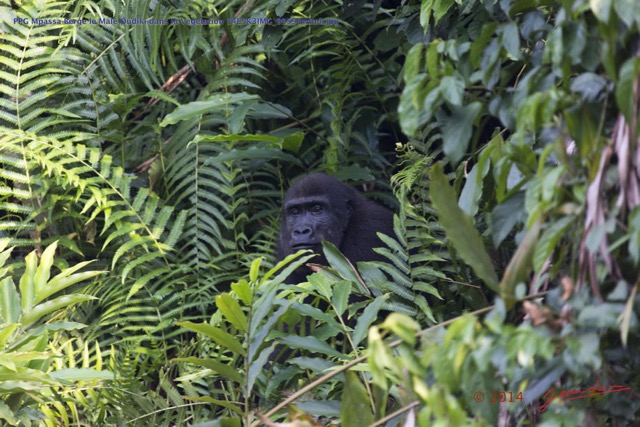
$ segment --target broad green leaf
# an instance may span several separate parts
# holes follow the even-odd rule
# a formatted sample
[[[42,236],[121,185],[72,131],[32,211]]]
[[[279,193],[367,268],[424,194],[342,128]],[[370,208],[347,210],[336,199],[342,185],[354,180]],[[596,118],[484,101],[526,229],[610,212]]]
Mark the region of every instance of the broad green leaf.
[[[261,263],[263,259],[262,257],[258,257],[252,261],[250,268],[249,277],[250,277],[250,281],[255,282],[257,281]]]
[[[474,226],[471,218],[460,209],[457,203],[457,198],[453,189],[449,184],[439,163],[432,167],[430,188],[432,201],[440,222],[448,238],[460,256],[473,270],[477,276],[481,278],[488,287],[494,290],[498,290],[498,278],[479,232]]]
[[[250,284],[244,279],[242,279],[237,282],[231,283],[231,288],[245,305],[251,305],[252,299],[253,299],[253,295]]]
[[[264,344],[266,338],[273,328],[273,327],[286,312],[293,303],[292,300],[282,301],[282,305],[276,311],[272,313],[264,324],[257,323],[251,327],[252,335],[247,358],[251,364],[253,362],[257,349]],[[254,323],[252,318],[252,320],[252,326]]]
[[[533,260],[534,272],[540,272],[545,262],[549,257],[559,241],[564,235],[570,224],[577,219],[571,215],[566,217],[562,218],[552,224],[542,235],[535,248]]]
[[[19,286],[20,290],[22,309],[24,311],[30,310],[33,305],[35,300],[36,291],[34,283],[34,279],[37,268],[37,256],[34,250],[25,257],[25,270],[20,280]]]
[[[503,329],[504,323],[507,313],[505,305],[503,300],[497,299],[492,310],[486,315],[484,319],[484,323],[490,331],[496,335],[499,335],[503,333]]]
[[[566,367],[561,362],[561,358],[557,357],[540,372],[536,372],[536,376],[532,380],[523,394],[523,404],[527,405],[541,398],[545,393],[554,388],[553,384],[560,380],[560,378],[566,373]]]
[[[286,153],[279,148],[261,147],[251,147],[244,150],[238,150],[234,149],[220,153],[208,161],[217,163],[222,162],[228,162],[242,160],[257,160],[261,161],[272,160],[280,160],[284,162],[296,164],[299,163],[298,159],[290,154]]]
[[[496,31],[497,23],[493,22],[486,22],[483,26],[481,30],[480,35],[474,40],[470,50],[470,59],[474,67],[480,66],[485,50],[490,41],[495,37]]]
[[[77,273],[69,276],[59,277],[59,275],[50,280],[48,284],[37,293],[35,300],[37,304],[50,296],[72,285],[102,274],[107,273],[104,271],[88,271],[86,272]],[[83,262],[81,266],[91,263],[89,262]]]
[[[259,376],[263,371],[265,364],[269,361],[269,357],[273,354],[277,343],[273,343],[272,345],[262,350],[259,356],[255,359],[250,361],[250,365],[248,370],[247,381],[247,393],[251,395],[254,385],[256,381]]]
[[[318,427],[310,423],[312,420],[309,415],[317,417],[338,418],[340,415],[342,406],[339,401],[333,400],[308,400],[296,403],[296,408],[303,412],[305,418],[298,417],[296,420],[301,426],[312,427]],[[306,417],[307,422],[303,421]]]
[[[225,319],[235,327],[241,331],[246,332],[248,331],[248,321],[242,309],[237,301],[228,293],[223,293],[216,296],[215,299],[216,305],[223,315]]]
[[[445,153],[453,163],[459,162],[467,153],[467,149],[472,135],[473,125],[474,121],[482,109],[482,104],[477,101],[462,107],[451,107],[452,114],[441,120],[442,124],[442,130],[443,148]]]
[[[7,341],[11,338],[13,333],[18,329],[19,325],[18,323],[14,323],[8,324],[2,320],[3,324],[0,328],[0,348],[5,348]]]
[[[439,40],[435,40],[428,45],[426,55],[426,64],[427,74],[431,80],[432,79],[439,85],[436,78],[440,75],[439,68],[441,66],[439,48],[443,43]]]
[[[420,95],[422,87],[426,79],[425,74],[420,74],[409,80],[405,84],[398,108],[400,124],[403,132],[408,135],[413,135],[417,132],[419,128],[424,122],[422,115],[431,113],[427,111],[423,113],[422,109],[422,105],[423,100]]]
[[[454,0],[433,0],[433,13],[434,19],[436,24],[444,17],[454,3]]]
[[[476,317],[468,314],[464,314],[456,319],[447,329],[445,333],[444,344],[447,347],[451,347],[452,342],[459,341],[465,344],[469,344],[473,341],[474,333],[478,320]]]
[[[21,312],[20,297],[16,289],[12,277],[6,277],[0,281],[0,323],[8,324],[17,322]]]
[[[46,315],[58,310],[92,299],[97,299],[94,297],[89,295],[77,294],[73,294],[69,295],[64,295],[37,305],[22,314],[21,322],[25,325],[28,325],[39,320]]]
[[[564,48],[567,55],[572,61],[573,64],[582,64],[582,56],[584,51],[587,46],[587,36],[584,22],[580,21],[565,23],[565,30],[563,33]]]
[[[58,286],[56,282],[65,278],[71,275],[77,271],[96,261],[85,261],[76,264],[67,268],[63,270],[49,281],[47,286],[54,286],[54,287]],[[59,290],[64,288],[58,288]]]
[[[612,0],[589,0],[589,5],[592,11],[597,18],[604,23],[608,23],[610,15]]]
[[[391,313],[385,320],[381,326],[382,327],[389,330],[399,336],[404,341],[408,343],[412,346],[416,344],[417,335],[420,330],[420,325],[413,319],[405,315],[398,313]]]
[[[287,150],[296,153],[298,153],[304,139],[305,134],[299,131],[288,135],[283,138],[282,147],[283,150]]]
[[[356,164],[353,164],[348,166],[342,167],[337,171],[335,172],[334,176],[341,181],[345,182],[352,181],[375,181],[376,177],[374,176],[369,168],[360,166]]]
[[[504,301],[508,310],[515,304],[515,288],[518,283],[525,282],[532,269],[532,258],[542,224],[542,220],[539,216],[534,222],[526,233],[518,248],[512,257],[504,273],[500,286],[500,293]]]
[[[8,259],[10,259],[13,247],[8,250],[4,251],[2,250],[2,246],[6,246],[6,242],[3,242],[3,239],[0,239],[0,279],[2,279],[8,272],[8,268],[4,267],[3,267]]]
[[[15,416],[15,415],[11,409],[7,404],[2,401],[0,401],[0,419],[2,419],[6,421],[10,425],[18,425],[18,420]]]
[[[255,102],[257,103],[249,102],[250,108],[247,116],[256,119],[290,119],[293,115],[290,109],[281,104],[278,104],[269,102],[265,103],[261,102]],[[245,104],[244,103],[239,105],[241,106]]]
[[[188,321],[181,322],[177,322],[177,325],[205,335],[218,344],[224,347],[234,353],[245,356],[245,350],[240,342],[232,335],[218,328],[206,323],[196,323]]]
[[[499,80],[500,63],[501,55],[501,48],[499,42],[496,38],[489,39],[489,41],[483,52],[481,62],[482,81],[489,90],[492,90],[497,84]]]
[[[598,333],[592,332],[588,333],[582,333],[577,336],[577,344],[576,346],[579,350],[574,353],[577,362],[579,366],[590,366],[592,369],[597,370],[601,369],[602,365],[602,360],[600,350],[600,337]]]
[[[387,376],[385,368],[392,368],[394,365],[393,358],[388,347],[386,345],[383,340],[378,327],[374,326],[369,329],[368,336],[368,364],[371,371],[373,383],[385,390],[387,389]]]
[[[580,94],[585,101],[592,102],[597,101],[599,97],[606,93],[609,83],[605,77],[591,72],[586,72],[577,76],[572,80],[570,85],[571,91]]]
[[[308,276],[308,280],[311,287],[310,290],[318,293],[319,295],[328,300],[332,297],[333,287],[335,280],[332,280],[330,276],[325,274],[313,274]]]
[[[352,339],[355,346],[361,343],[367,335],[369,328],[378,317],[378,312],[388,297],[385,295],[380,295],[370,302],[359,317],[353,333]]]
[[[615,10],[618,17],[629,27],[633,24],[635,20],[636,25],[640,24],[640,3],[636,0],[614,0],[613,3],[614,10]]]
[[[633,93],[633,92],[636,79],[640,71],[640,61],[636,58],[632,58],[628,60],[621,66],[615,90],[616,102],[620,110],[624,115],[628,124],[634,121],[634,97],[629,95]]]
[[[602,328],[604,329],[617,327],[620,316],[624,312],[624,307],[622,304],[614,303],[605,303],[597,306],[593,305],[587,306],[580,311],[576,322],[581,326],[593,328]]]
[[[601,123],[599,123],[602,112],[600,108],[600,104],[590,105],[579,104],[573,105],[563,111],[563,115],[568,129],[570,133],[575,140],[578,152],[582,156],[591,156],[601,137]]]
[[[275,9],[276,15],[278,17],[283,17],[289,8],[290,7],[295,3],[295,0],[283,0],[278,2]]]
[[[34,333],[41,334],[40,329],[45,329],[50,332],[67,331],[76,330],[81,329],[86,327],[88,325],[81,323],[77,322],[65,321],[59,321],[57,322],[47,323],[40,326],[34,329],[33,328]]]
[[[479,201],[482,195],[483,189],[483,182],[485,177],[489,171],[490,167],[490,148],[488,147],[483,150],[480,156],[478,163],[475,164],[467,176],[465,184],[460,195],[458,204],[463,211],[472,217],[477,213]]]
[[[242,103],[235,108],[231,114],[228,119],[229,127],[229,132],[234,135],[239,134],[243,130],[247,116],[253,107],[258,104],[255,100],[250,102]]]
[[[303,250],[287,256],[283,260],[279,262],[263,276],[263,281],[268,281],[274,274],[275,276],[272,282],[281,283],[288,277],[298,268],[318,256],[309,250]],[[286,268],[282,268],[286,265]]]
[[[166,116],[160,124],[161,127],[164,127],[175,124],[181,121],[188,120],[195,117],[196,118],[204,114],[209,114],[220,110],[225,111],[231,110],[235,103],[244,102],[254,100],[259,100],[259,96],[242,93],[227,93],[212,95],[207,101],[196,101],[188,103],[177,108],[171,113]]]
[[[378,32],[377,36],[373,39],[373,45],[377,51],[382,52],[388,52],[392,50],[397,50],[400,44],[403,40],[403,36],[397,30],[390,27],[387,27]]]
[[[12,370],[16,371],[16,365],[38,360],[48,360],[55,356],[54,354],[40,351],[12,351],[14,352],[0,353],[0,366],[4,366],[11,367]],[[39,375],[41,371],[35,370],[28,370]],[[3,372],[0,379],[6,379],[6,374]],[[21,372],[18,374],[22,374],[25,372]]]
[[[502,46],[503,46],[511,58],[509,59],[515,60],[519,60],[522,56],[520,49],[520,35],[517,26],[515,22],[508,22],[501,27],[502,32],[501,37]]]
[[[330,312],[326,312],[309,304],[301,303],[294,303],[293,307],[300,315],[310,317],[319,321],[326,324],[327,326],[336,330],[336,334],[340,329],[340,324],[337,320],[335,315]]]
[[[424,28],[428,28],[432,10],[434,2],[432,1],[422,1],[421,3],[420,18],[420,25]]]
[[[522,131],[527,130],[534,131],[537,129],[540,119],[540,114],[541,106],[544,102],[545,94],[541,92],[537,92],[527,97],[524,101],[522,105],[518,110],[517,115],[517,130]]]
[[[34,303],[38,303],[38,294],[45,288],[48,281],[50,277],[50,271],[53,264],[54,259],[55,251],[57,247],[57,242],[54,242],[47,247],[43,252],[40,258],[40,262],[36,270],[34,277],[34,285],[36,294]]]
[[[60,380],[73,381],[85,381],[108,380],[114,380],[115,378],[114,373],[107,371],[100,371],[88,368],[69,368],[65,369],[60,369],[50,373],[51,376]]]
[[[336,270],[340,276],[356,284],[359,290],[365,295],[370,295],[371,293],[362,282],[358,275],[354,266],[331,242],[323,241],[322,244],[323,248],[323,252],[330,266]]]
[[[283,344],[291,348],[298,349],[302,349],[310,352],[321,353],[332,357],[341,358],[345,357],[342,353],[336,350],[331,346],[315,337],[311,336],[303,336],[305,337],[291,336],[286,336],[279,339]]]
[[[173,361],[190,363],[209,369],[230,380],[234,381],[240,384],[244,384],[244,378],[236,368],[222,363],[215,360],[193,357],[186,357],[182,358],[175,358]]]
[[[289,360],[288,363],[299,366],[301,368],[310,370],[316,373],[325,373],[337,365],[329,361],[322,358],[304,357],[296,357]]]
[[[454,106],[458,107],[462,106],[463,99],[465,87],[465,82],[460,76],[456,74],[457,75],[447,76],[443,77],[440,84],[440,91],[444,99],[449,103]]]
[[[348,304],[349,297],[351,293],[351,283],[347,281],[341,281],[333,285],[333,291],[331,296],[331,300],[336,309],[338,315],[342,315],[347,308]]]
[[[518,223],[524,221],[526,212],[524,208],[525,193],[521,191],[514,194],[495,207],[491,213],[491,232],[494,246],[498,247],[502,242],[511,232]]]
[[[423,49],[424,45],[422,43],[418,43],[411,47],[406,57],[404,68],[404,76],[406,82],[412,79],[420,73],[422,65]]]
[[[427,83],[426,87],[424,89],[424,96],[420,98],[421,102],[419,116],[419,124],[423,125],[431,121],[435,111],[439,108],[443,101],[441,90],[441,88],[435,79]]]
[[[45,390],[49,388],[49,384],[54,385],[59,385],[59,383],[53,381],[47,382],[39,381],[39,378],[32,378],[32,375],[22,380],[6,380],[0,381],[0,392],[4,392],[12,394],[16,393],[31,392],[41,393]]]
[[[342,395],[342,409],[340,419],[343,426],[367,426],[373,423],[374,419],[369,402],[369,396],[364,386],[360,381],[357,374],[351,371],[345,373],[346,379]]]

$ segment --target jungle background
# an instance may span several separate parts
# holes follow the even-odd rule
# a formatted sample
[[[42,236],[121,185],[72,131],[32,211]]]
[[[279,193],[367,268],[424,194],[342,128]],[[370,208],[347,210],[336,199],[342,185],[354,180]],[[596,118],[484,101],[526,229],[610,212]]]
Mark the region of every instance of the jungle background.
[[[0,2],[0,414],[3,426],[253,426],[257,425],[432,426],[538,425],[631,426],[638,420],[640,383],[638,329],[640,241],[640,151],[638,140],[640,81],[640,3],[634,0],[387,0],[37,1]],[[326,171],[395,211],[394,236],[383,236],[385,262],[362,263],[355,269],[331,247],[325,248],[330,266],[297,285],[284,283],[288,273],[311,258],[304,252],[276,264],[275,255],[282,196],[295,176],[314,170]],[[278,18],[334,20],[330,23],[277,23]],[[271,24],[230,22],[230,18],[272,19]],[[203,17],[224,23],[186,23]],[[567,400],[571,391],[588,397]]]

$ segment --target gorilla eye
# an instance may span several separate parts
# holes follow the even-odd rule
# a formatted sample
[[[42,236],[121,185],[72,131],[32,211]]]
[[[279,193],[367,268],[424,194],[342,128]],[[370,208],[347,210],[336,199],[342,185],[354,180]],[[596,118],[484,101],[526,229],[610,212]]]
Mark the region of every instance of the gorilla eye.
[[[310,210],[313,213],[321,213],[323,210],[323,206],[319,204],[316,204],[312,206]]]
[[[291,208],[288,213],[292,216],[296,216],[301,214],[301,209],[299,208]]]

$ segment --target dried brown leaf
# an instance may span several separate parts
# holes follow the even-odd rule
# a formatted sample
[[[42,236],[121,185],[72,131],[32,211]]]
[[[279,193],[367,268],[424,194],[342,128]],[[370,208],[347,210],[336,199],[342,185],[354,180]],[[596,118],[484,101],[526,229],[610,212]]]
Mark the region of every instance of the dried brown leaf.
[[[573,293],[575,286],[575,284],[573,280],[569,277],[564,277],[561,279],[561,283],[563,290],[563,295],[561,296],[561,300],[562,302],[566,301],[570,298]]]

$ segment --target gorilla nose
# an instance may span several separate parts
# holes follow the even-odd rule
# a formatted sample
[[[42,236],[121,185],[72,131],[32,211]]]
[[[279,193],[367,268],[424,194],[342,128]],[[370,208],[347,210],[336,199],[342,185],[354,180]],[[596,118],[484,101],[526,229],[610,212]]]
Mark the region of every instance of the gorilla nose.
[[[296,250],[301,249],[307,249],[311,248],[319,242],[314,241],[314,233],[312,228],[307,226],[301,226],[293,229],[290,245]]]
[[[311,228],[309,227],[301,227],[293,230],[293,235],[298,238],[311,236],[312,232]]]

